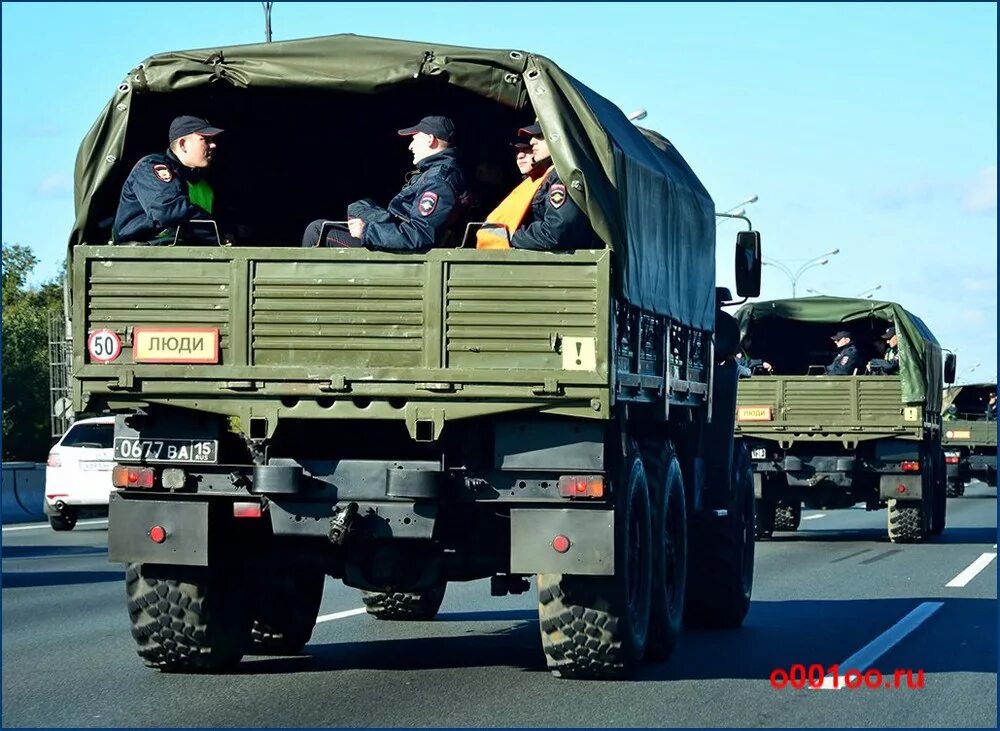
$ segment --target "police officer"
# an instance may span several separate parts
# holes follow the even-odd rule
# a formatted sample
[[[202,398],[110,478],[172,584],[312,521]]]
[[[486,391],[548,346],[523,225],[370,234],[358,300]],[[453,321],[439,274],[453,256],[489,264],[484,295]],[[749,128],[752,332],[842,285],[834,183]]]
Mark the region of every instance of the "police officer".
[[[516,142],[511,144],[515,151],[515,163],[523,178],[531,176],[535,166],[535,162],[532,153],[530,144],[522,142]]]
[[[898,373],[900,366],[898,348],[898,340],[894,327],[889,327],[882,336],[883,340],[887,341],[887,347],[882,358],[871,359],[866,368],[867,371],[884,375],[894,375]]]
[[[834,334],[831,338],[839,350],[832,362],[825,369],[826,375],[852,375],[857,365],[858,355],[857,349],[853,342],[853,336],[849,331],[841,330]]]
[[[409,147],[418,168],[385,209],[368,198],[348,205],[347,232],[339,227],[327,228],[322,245],[329,246],[365,247],[376,250],[393,251],[423,251],[443,243],[444,236],[468,203],[469,193],[464,174],[457,160],[457,150],[454,146],[455,128],[452,120],[443,116],[427,116],[413,126],[399,130],[399,135],[412,137]],[[302,246],[317,246],[324,220],[311,222],[304,233]]]
[[[535,166],[539,171],[545,171],[546,177],[531,201],[531,219],[513,234],[510,245],[514,248],[552,251],[599,247],[600,243],[582,211],[569,196],[565,185],[552,165],[550,151],[540,126],[537,122],[519,130],[519,134],[530,138],[530,143]]]
[[[112,240],[116,243],[131,242],[152,245],[173,244],[179,226],[181,230],[179,241],[186,244],[219,244],[215,228],[210,225],[190,225],[190,221],[197,219],[213,219],[213,211],[216,207],[215,194],[204,174],[211,164],[216,144],[215,137],[224,131],[201,118],[185,115],[174,119],[169,128],[169,150],[144,156],[136,163],[125,182],[112,229]]]

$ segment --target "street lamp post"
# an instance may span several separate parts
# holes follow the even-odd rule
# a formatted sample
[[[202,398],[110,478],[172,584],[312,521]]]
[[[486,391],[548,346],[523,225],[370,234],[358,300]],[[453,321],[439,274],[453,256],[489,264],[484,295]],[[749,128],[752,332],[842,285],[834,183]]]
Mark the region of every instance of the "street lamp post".
[[[876,291],[880,290],[882,287],[881,283],[875,286],[860,293],[854,296],[857,298],[867,298],[871,299]]]
[[[647,110],[643,108],[640,108],[633,111],[627,115],[627,120],[634,122],[642,120],[646,118],[647,114]]]
[[[265,42],[269,43],[272,41],[271,18],[271,10],[274,2],[262,2],[265,18]]]
[[[796,298],[796,286],[799,279],[806,271],[812,268],[825,265],[829,263],[829,257],[839,253],[839,248],[831,251],[808,260],[793,272],[787,265],[782,262],[771,259],[763,259],[763,266],[771,266],[777,269],[786,275],[790,280],[792,287],[792,298]]]

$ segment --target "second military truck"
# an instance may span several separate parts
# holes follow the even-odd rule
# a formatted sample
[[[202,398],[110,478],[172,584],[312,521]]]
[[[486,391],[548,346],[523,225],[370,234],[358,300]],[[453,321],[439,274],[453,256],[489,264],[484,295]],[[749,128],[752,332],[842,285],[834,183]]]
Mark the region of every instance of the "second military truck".
[[[643,659],[669,657],[682,621],[705,627],[738,627],[748,610],[753,578],[753,490],[748,454],[733,438],[738,330],[721,306],[730,294],[715,287],[715,204],[668,140],[631,124],[617,108],[542,57],[519,51],[475,49],[346,36],[165,54],[149,58],[126,77],[82,145],[76,170],[77,224],[72,236],[73,397],[78,412],[115,412],[115,486],[110,509],[109,556],[127,564],[128,609],[139,654],[148,666],[178,672],[230,667],[246,653],[299,652],[311,636],[327,575],[358,589],[369,614],[381,619],[426,620],[436,616],[449,583],[490,577],[494,595],[525,591],[536,574],[541,642],[549,668],[559,676],[611,678],[629,675]],[[407,255],[352,249],[303,249],[297,245],[307,222],[367,195],[386,200],[406,169],[406,152],[395,131],[428,113],[451,116],[485,211],[519,182],[509,142],[517,129],[538,118],[567,194],[583,209],[604,247],[557,253],[446,247]],[[122,181],[137,158],[160,147],[168,121],[178,113],[201,114],[227,130],[213,170],[235,190],[246,180],[260,183],[227,200],[249,232],[233,246],[105,246]],[[760,236],[747,230],[738,237],[737,290],[755,296],[760,276]],[[293,128],[295,144],[270,158],[253,143]],[[365,140],[365,144],[332,147],[334,140]]]
[[[947,472],[947,489],[949,497],[961,497],[964,493],[966,483],[973,479],[977,479],[995,488],[997,483],[997,422],[995,402],[997,383],[957,384],[945,390],[943,404],[944,421],[942,442]]]
[[[833,297],[814,297],[749,303],[736,312],[748,356],[769,362],[774,374],[755,375],[740,382],[736,432],[750,452],[753,466],[758,538],[769,538],[774,530],[797,530],[803,506],[828,510],[864,503],[868,510],[887,509],[888,538],[897,543],[922,541],[944,530],[946,509],[945,472],[941,450],[941,403],[942,367],[949,383],[954,377],[954,356],[949,355],[944,365],[938,341],[919,318],[896,303]],[[859,355],[851,375],[824,374],[836,351],[830,337],[838,331],[850,331]],[[882,335],[893,326],[898,337],[899,374],[882,376],[865,369],[871,359],[883,356]]]

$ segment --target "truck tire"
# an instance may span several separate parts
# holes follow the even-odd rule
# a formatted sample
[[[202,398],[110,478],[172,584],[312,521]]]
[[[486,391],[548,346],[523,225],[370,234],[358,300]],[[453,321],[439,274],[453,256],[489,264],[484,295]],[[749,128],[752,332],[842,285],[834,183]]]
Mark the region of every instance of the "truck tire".
[[[52,529],[59,532],[70,531],[75,527],[77,520],[75,515],[68,516],[60,515],[56,515],[54,516],[49,516],[48,521]]]
[[[952,498],[960,497],[964,495],[965,487],[964,483],[960,480],[947,480],[947,497]]]
[[[634,673],[645,655],[651,615],[653,574],[652,520],[648,484],[642,460],[634,443],[630,441],[617,479],[613,487],[615,498],[615,572],[613,576],[592,576],[557,574],[539,574],[537,578],[541,640],[548,667],[555,677],[570,678],[615,679],[628,677]]]
[[[745,445],[737,444],[734,449],[731,479],[733,483],[726,515],[719,516],[710,510],[704,511],[691,521],[688,583],[684,619],[686,626],[713,629],[736,628],[742,624],[749,609],[752,591],[755,547],[755,504],[751,464]]]
[[[235,666],[242,657],[249,640],[251,617],[245,606],[246,592],[239,572],[229,573],[201,567],[177,566],[156,566],[131,563],[126,568],[127,607],[132,626],[131,633],[137,644],[137,652],[147,666],[165,671],[194,672],[218,671]]]
[[[687,570],[687,537],[686,504],[681,468],[672,444],[668,442],[649,442],[643,451],[652,510],[653,568],[651,617],[645,657],[661,661],[669,659],[675,649],[682,622]]]
[[[797,531],[800,526],[802,513],[802,506],[800,502],[796,503],[792,503],[781,501],[777,503],[775,511],[774,529],[780,531]]]
[[[754,512],[754,534],[756,540],[767,540],[771,539],[775,528],[777,504],[772,500],[755,499]]]
[[[902,501],[895,499],[888,499],[888,533],[891,543],[916,543],[925,539],[928,533],[926,515],[927,511],[924,499],[918,500]]]
[[[255,654],[269,654],[292,655],[299,654],[308,642],[315,626],[323,593],[325,575],[321,570],[301,569],[266,571],[257,580],[255,602],[257,606],[251,632],[251,652]]]
[[[437,615],[445,594],[446,584],[416,592],[376,592],[362,591],[362,599],[368,614],[380,620],[413,621],[431,620]]]

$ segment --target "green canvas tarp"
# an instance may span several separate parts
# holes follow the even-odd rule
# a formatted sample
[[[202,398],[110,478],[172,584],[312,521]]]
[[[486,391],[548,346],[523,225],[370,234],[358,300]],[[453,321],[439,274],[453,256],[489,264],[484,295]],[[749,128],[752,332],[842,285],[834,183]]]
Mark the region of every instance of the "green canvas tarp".
[[[700,329],[714,328],[715,241],[714,201],[670,142],[655,144],[610,103],[544,57],[521,51],[466,48],[345,35],[291,41],[157,54],[127,75],[84,140],[78,156],[75,175],[76,220],[69,245],[106,243],[121,184],[139,156],[161,149],[167,123],[173,114],[213,112],[210,120],[237,135],[257,123],[262,134],[284,126],[289,143],[322,125],[331,146],[339,129],[369,129],[382,121],[365,118],[366,109],[378,109],[387,130],[411,124],[418,108],[434,100],[436,112],[459,116],[467,132],[462,147],[501,159],[514,175],[510,143],[517,127],[539,118],[557,169],[572,198],[583,208],[600,239],[614,251],[616,276],[623,296],[632,304]],[[264,158],[248,174],[280,177],[283,186],[302,185],[281,200],[285,210],[308,197],[316,181],[301,171],[330,168],[309,158],[323,153],[321,143],[304,152],[290,145],[292,159],[278,164]],[[344,167],[360,174],[372,167],[371,160],[348,159]],[[398,172],[382,171],[398,187]],[[287,109],[284,124],[277,116]],[[362,154],[348,148],[346,156]],[[313,218],[328,214],[314,210]]]
[[[928,410],[939,412],[943,380],[943,364],[940,345],[931,331],[919,318],[894,302],[818,296],[813,297],[754,302],[742,306],[735,315],[740,325],[742,339],[754,340],[754,331],[771,326],[780,321],[846,326],[874,319],[895,327],[898,340],[903,403],[924,403]]]

